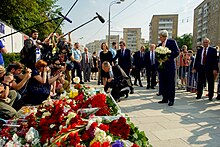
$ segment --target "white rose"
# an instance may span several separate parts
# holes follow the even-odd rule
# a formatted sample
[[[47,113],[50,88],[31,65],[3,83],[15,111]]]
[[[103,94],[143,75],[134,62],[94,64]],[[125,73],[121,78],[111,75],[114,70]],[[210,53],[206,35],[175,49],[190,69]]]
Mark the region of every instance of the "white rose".
[[[52,114],[49,112],[44,112],[42,116],[42,118],[46,118],[44,117],[49,116]]]
[[[35,128],[31,127],[28,131],[25,136],[25,138],[27,141],[28,142],[32,142],[35,137],[33,129]]]
[[[75,77],[73,80],[74,82],[78,84],[79,82],[80,84],[80,78],[79,77]]]
[[[55,124],[51,124],[50,126],[51,130],[54,126],[55,128]]]

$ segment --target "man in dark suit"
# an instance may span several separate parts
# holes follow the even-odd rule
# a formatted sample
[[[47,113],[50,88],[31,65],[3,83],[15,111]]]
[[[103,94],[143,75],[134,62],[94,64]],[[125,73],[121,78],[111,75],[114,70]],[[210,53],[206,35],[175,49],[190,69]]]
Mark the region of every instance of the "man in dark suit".
[[[168,31],[164,30],[161,30],[159,33],[159,38],[161,42],[158,46],[162,46],[167,47],[170,51],[171,49],[171,53],[168,59],[168,60],[163,63],[164,66],[165,67],[159,70],[160,77],[159,81],[161,85],[160,86],[161,89],[160,90],[163,97],[162,101],[157,102],[160,103],[168,103],[168,106],[172,106],[174,104],[175,92],[175,82],[176,68],[174,59],[179,55],[179,50],[176,41],[171,39],[168,39]]]
[[[119,102],[120,97],[124,96],[128,97],[129,90],[122,91],[123,88],[131,86],[133,84],[130,81],[130,79],[119,65],[115,64],[117,65],[111,66],[110,63],[108,61],[104,61],[102,64],[102,68],[105,72],[109,73],[110,77],[107,81],[105,86],[104,89],[106,91],[108,91],[108,88],[112,88],[111,93],[112,97],[117,101],[115,102]]]
[[[218,70],[217,51],[215,48],[209,46],[210,40],[207,38],[206,37],[203,41],[203,48],[198,49],[196,56],[195,63],[193,69],[193,73],[198,72],[197,92],[197,96],[196,99],[201,99],[203,91],[203,86],[206,80],[208,81],[208,89],[209,95],[208,93],[209,99],[211,102],[213,97],[214,91],[214,78],[217,74]]]
[[[137,79],[139,82],[140,87],[143,87],[140,77],[140,73],[141,69],[143,69],[145,65],[143,64],[145,64],[144,60],[145,54],[145,47],[143,46],[141,46],[140,50],[136,52],[135,53],[133,56],[133,66],[135,71],[134,75],[135,73],[135,78],[134,85],[138,86],[137,85]]]
[[[131,56],[131,52],[130,50],[126,48],[126,43],[124,41],[120,41],[119,46],[120,44],[120,48],[121,49],[117,50],[116,56],[113,59],[114,62],[117,58],[118,60],[118,65],[123,69],[126,74],[130,79],[130,81],[131,83],[130,72],[132,68]],[[130,94],[133,94],[134,92],[132,85],[130,87]]]
[[[156,84],[156,64],[157,66],[155,58],[156,57],[155,54],[155,50],[156,46],[155,44],[151,44],[150,47],[150,51],[147,52],[145,56],[146,63],[145,66],[146,64],[147,78],[147,85],[146,89],[152,88],[150,89],[155,89],[154,87]]]

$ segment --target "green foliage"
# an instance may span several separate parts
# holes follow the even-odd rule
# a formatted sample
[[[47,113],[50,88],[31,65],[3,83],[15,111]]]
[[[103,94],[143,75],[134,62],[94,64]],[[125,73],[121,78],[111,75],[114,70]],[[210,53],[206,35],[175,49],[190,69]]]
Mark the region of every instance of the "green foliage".
[[[54,18],[56,17],[55,14],[57,14],[60,10],[61,12],[61,7],[60,7],[56,5],[55,4],[57,0],[30,0],[32,1],[26,0],[3,0],[1,1],[0,10],[0,20],[4,21],[5,22],[9,25],[10,25],[17,30],[20,30],[40,23]],[[61,21],[60,20],[48,22],[37,26],[33,28],[37,29],[39,32],[39,39],[43,39],[49,35],[57,26],[57,21]],[[31,30],[27,30],[22,31],[29,36]],[[58,28],[58,33],[60,33],[62,28]]]
[[[149,143],[148,139],[145,134],[144,131],[139,131],[138,127],[135,126],[134,123],[133,124],[130,120],[130,118],[128,118],[127,122],[130,126],[130,133],[129,140],[137,144],[138,146],[143,147],[152,147]]]
[[[11,63],[13,61],[20,61],[20,54],[18,53],[6,53],[8,54],[3,54],[4,64],[5,62],[5,67],[7,67],[9,63]]]
[[[179,47],[180,48],[182,48],[183,45],[186,45],[188,48],[188,50],[192,50],[192,43],[193,37],[191,33],[189,34],[185,34],[180,37],[176,37],[178,38],[176,40]]]

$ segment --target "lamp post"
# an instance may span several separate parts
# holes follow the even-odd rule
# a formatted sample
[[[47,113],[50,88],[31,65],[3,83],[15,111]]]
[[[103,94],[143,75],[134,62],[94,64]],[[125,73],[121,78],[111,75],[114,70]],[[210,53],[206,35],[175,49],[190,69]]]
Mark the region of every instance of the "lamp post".
[[[123,0],[116,0],[118,1],[115,0],[111,2],[109,6],[109,14],[108,27],[108,47],[110,47],[110,13],[111,15],[110,10],[112,5],[117,4],[121,4],[121,2],[125,1]]]

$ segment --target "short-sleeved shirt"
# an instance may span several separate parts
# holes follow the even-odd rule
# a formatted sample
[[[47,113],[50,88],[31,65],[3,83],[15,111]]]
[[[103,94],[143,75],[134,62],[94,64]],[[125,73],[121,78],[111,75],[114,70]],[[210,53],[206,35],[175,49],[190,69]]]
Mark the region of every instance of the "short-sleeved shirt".
[[[1,52],[0,55],[0,65],[3,65],[4,67],[4,62],[3,57]],[[5,47],[4,42],[5,41],[0,40],[0,50],[4,48]]]
[[[72,53],[74,57],[74,60],[80,60],[81,56],[81,54],[80,50],[76,49],[72,49]]]

